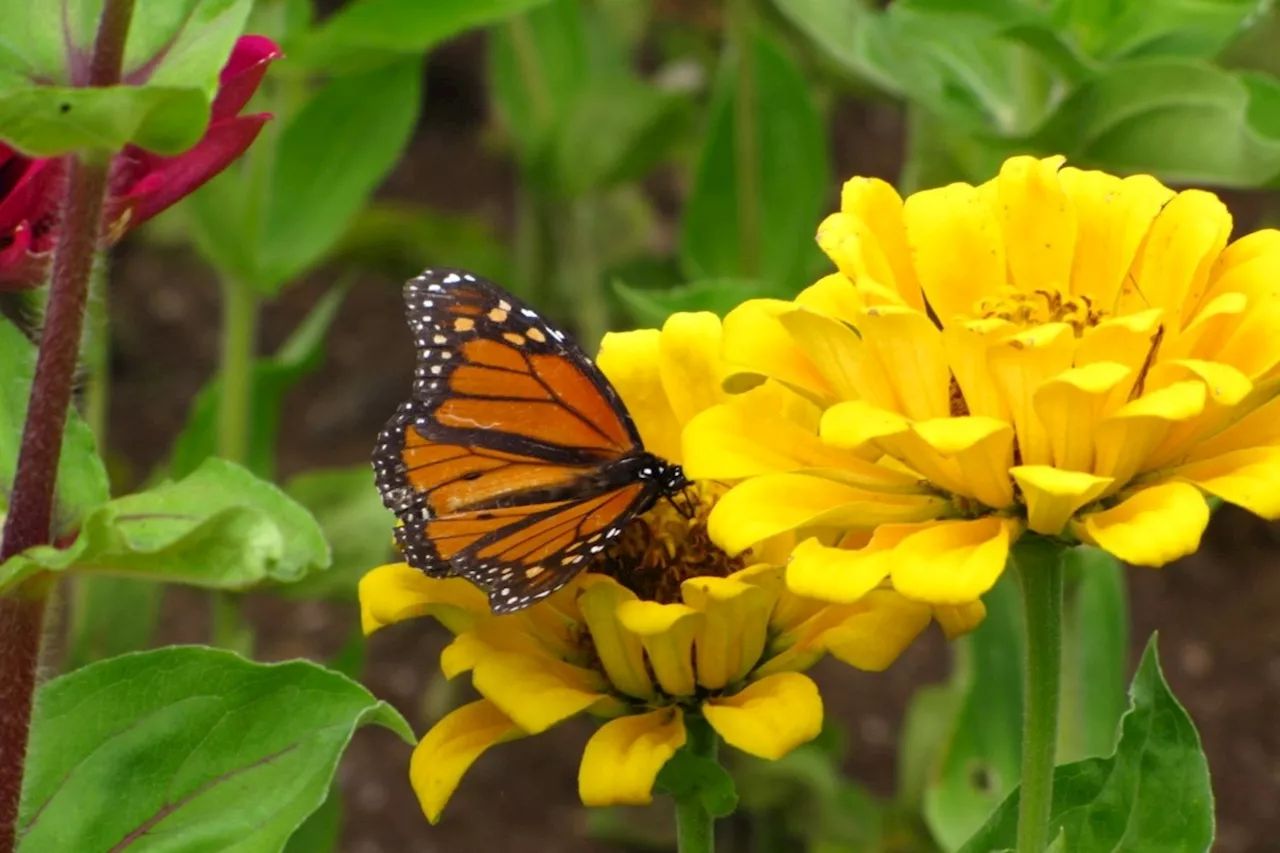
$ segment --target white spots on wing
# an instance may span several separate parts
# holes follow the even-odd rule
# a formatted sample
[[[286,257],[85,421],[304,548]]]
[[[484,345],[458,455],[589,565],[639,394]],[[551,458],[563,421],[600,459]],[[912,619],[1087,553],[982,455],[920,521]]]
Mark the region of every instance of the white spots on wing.
[[[449,351],[442,351],[439,356],[444,360],[448,360],[453,357],[453,353]]]
[[[443,288],[438,284],[432,284],[427,287],[428,291],[435,293],[439,293],[443,291]]]
[[[440,334],[436,334],[433,338],[433,343],[438,345],[443,344],[447,342],[447,336]]]
[[[466,281],[471,282],[476,281],[476,276],[469,274],[464,274],[463,277]]]
[[[455,273],[451,273],[443,278],[444,283],[449,284],[454,284],[460,281],[460,277]]]
[[[433,374],[438,375],[440,374],[442,369],[441,365],[432,365],[430,368],[430,372]]]
[[[538,314],[534,311],[528,308],[521,308],[521,314],[528,318],[537,318]]]
[[[594,545],[590,547],[590,552],[594,554],[598,553],[602,551],[604,547],[603,545]]]
[[[498,300],[498,305],[501,310],[508,312],[512,310],[512,305],[507,301],[503,299]]]

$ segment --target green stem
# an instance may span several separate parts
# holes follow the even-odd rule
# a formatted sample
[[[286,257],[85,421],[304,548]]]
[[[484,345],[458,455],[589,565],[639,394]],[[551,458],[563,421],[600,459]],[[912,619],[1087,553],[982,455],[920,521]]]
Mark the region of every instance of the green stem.
[[[253,366],[257,327],[258,297],[250,285],[240,280],[223,279],[224,317],[221,382],[222,380],[218,450],[222,457],[242,465],[248,462],[250,429],[252,416]]]
[[[714,853],[714,818],[705,806],[699,791],[695,789],[687,794],[675,798],[677,846],[678,853]],[[718,747],[718,737],[703,718],[689,716],[685,720],[688,737],[687,746],[694,755],[715,760]]]
[[[1014,548],[1013,561],[1019,572],[1024,605],[1026,642],[1022,755],[1022,773],[1018,828],[1018,853],[1042,853],[1048,845],[1061,681],[1063,597],[1063,547],[1047,539],[1029,534]]]
[[[729,0],[729,35],[736,75],[734,94],[734,133],[735,177],[738,194],[738,226],[740,241],[742,274],[750,278],[759,274],[759,248],[762,229],[761,222],[759,128],[754,59],[751,0]]]
[[[609,328],[608,306],[602,286],[595,247],[595,201],[589,194],[570,200],[561,216],[561,237],[559,248],[562,266],[561,279],[574,308],[576,325],[576,339],[587,353],[595,352],[602,338]]]

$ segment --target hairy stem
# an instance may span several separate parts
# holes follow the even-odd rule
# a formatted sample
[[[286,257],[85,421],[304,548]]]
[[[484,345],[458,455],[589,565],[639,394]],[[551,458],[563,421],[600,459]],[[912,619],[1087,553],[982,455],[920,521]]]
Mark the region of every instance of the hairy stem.
[[[1059,544],[1029,534],[1014,548],[1013,561],[1018,570],[1023,598],[1026,630],[1025,691],[1022,747],[1022,773],[1017,841],[1017,853],[1044,853],[1048,843],[1061,685],[1063,590],[1063,548]]]
[[[0,541],[0,563],[34,546],[51,542],[55,483],[79,351],[91,273],[102,227],[102,215],[110,165],[110,157],[68,156],[66,185],[43,335],[40,342],[9,509]],[[38,575],[0,599],[0,853],[12,853],[16,846],[18,813],[45,610],[51,582]],[[120,82],[125,43],[133,11],[133,0],[105,0],[98,27],[86,85],[109,86]]]

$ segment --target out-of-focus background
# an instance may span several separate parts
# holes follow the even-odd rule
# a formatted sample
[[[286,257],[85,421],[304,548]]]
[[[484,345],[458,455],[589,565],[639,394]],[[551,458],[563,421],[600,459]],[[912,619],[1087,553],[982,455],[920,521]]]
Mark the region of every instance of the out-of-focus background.
[[[377,431],[408,392],[413,358],[399,294],[401,282],[431,263],[469,267],[528,297],[592,347],[605,330],[657,324],[672,309],[724,310],[752,295],[791,295],[829,269],[811,239],[820,218],[838,206],[840,182],[853,175],[878,176],[906,190],[957,180],[985,181],[1008,153],[1066,153],[1074,163],[1220,190],[1241,233],[1272,223],[1280,210],[1280,88],[1272,77],[1280,20],[1267,4],[1226,0],[1146,0],[1140,3],[797,0],[560,0],[503,4],[468,0],[479,26],[433,41],[426,3],[261,0],[250,31],[274,36],[286,49],[258,97],[278,116],[258,144],[278,157],[312,158],[294,179],[331,231],[256,287],[255,464],[319,514],[335,545],[335,569],[294,588],[245,596],[239,630],[260,660],[305,656],[344,667],[405,713],[419,733],[470,690],[440,680],[436,659],[447,635],[428,622],[395,626],[361,641],[353,585],[361,570],[389,559],[389,521],[379,508],[366,463]],[[1214,777],[1221,852],[1280,850],[1280,548],[1274,527],[1230,508],[1218,512],[1201,553],[1158,571],[1130,570],[1130,663],[1157,628],[1168,680],[1199,726]],[[130,237],[115,254],[111,269],[108,459],[118,491],[185,465],[219,364],[227,280],[253,278],[216,226],[255,167],[256,148],[243,164],[186,204]],[[937,785],[967,785],[980,794],[1003,784],[982,761],[904,779],[903,721],[916,690],[950,680],[955,653],[933,632],[880,676],[819,667],[831,730],[821,747],[752,782],[756,767],[739,767],[745,809],[726,826],[724,850],[936,850],[920,823]],[[588,814],[576,801],[576,769],[590,724],[581,722],[491,751],[467,775],[437,828],[426,824],[407,781],[408,748],[384,731],[360,732],[339,773],[340,844],[299,841],[298,852],[671,850],[668,818],[642,809]],[[206,642],[214,629],[207,595],[173,587],[159,597],[120,581],[77,589],[67,618],[68,656],[84,661],[150,642]],[[365,28],[337,51],[325,30]]]

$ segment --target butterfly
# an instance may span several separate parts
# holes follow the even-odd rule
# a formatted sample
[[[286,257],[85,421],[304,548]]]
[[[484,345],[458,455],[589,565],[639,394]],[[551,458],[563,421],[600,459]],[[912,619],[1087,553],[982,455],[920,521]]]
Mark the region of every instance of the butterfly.
[[[493,613],[517,612],[565,585],[624,531],[626,524],[664,498],[671,499],[690,485],[681,468],[647,451],[626,408],[605,375],[569,336],[541,317],[538,312],[491,281],[460,269],[429,269],[403,286],[407,319],[418,352],[413,391],[380,433],[372,460],[381,500],[400,519],[394,535],[406,562],[433,577],[462,576],[487,592]]]

